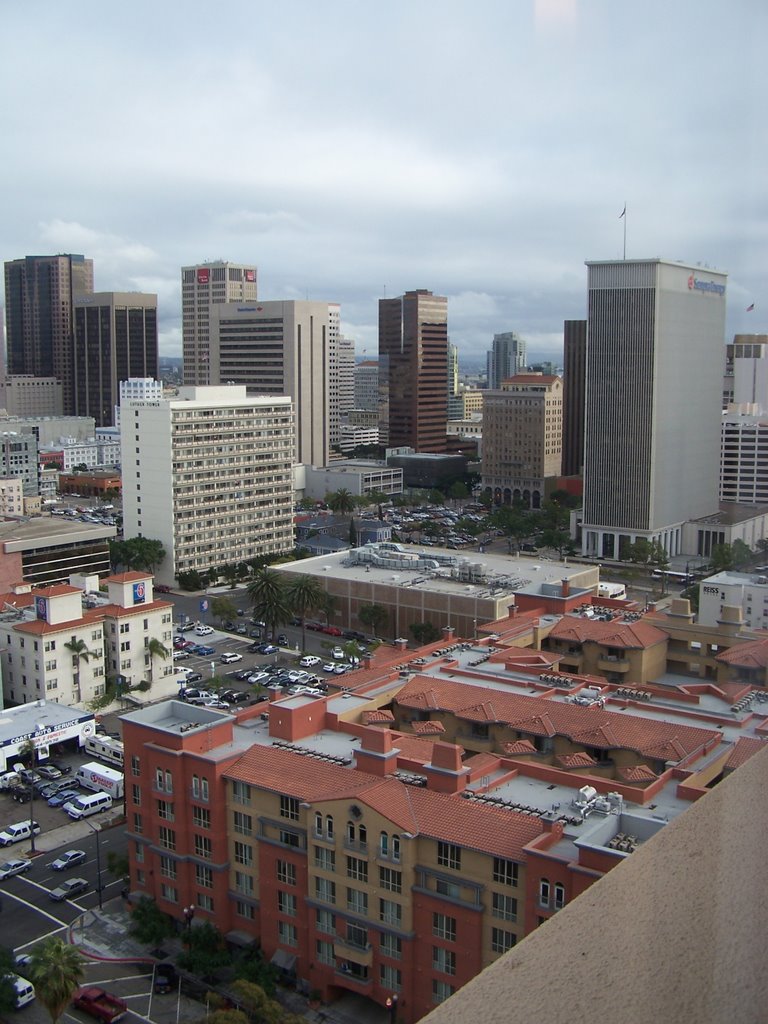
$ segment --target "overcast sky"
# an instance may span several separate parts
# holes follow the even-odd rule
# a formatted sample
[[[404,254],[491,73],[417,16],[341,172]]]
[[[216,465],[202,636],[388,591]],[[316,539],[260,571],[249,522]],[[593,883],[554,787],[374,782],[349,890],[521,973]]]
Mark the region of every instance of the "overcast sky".
[[[0,132],[3,260],[39,253],[79,252],[95,259],[96,289],[156,291],[160,305],[161,355],[181,355],[180,266],[220,258],[257,264],[261,299],[308,298],[341,302],[344,330],[368,356],[377,352],[377,299],[421,287],[449,296],[449,332],[464,361],[481,357],[496,332],[515,330],[526,338],[533,357],[561,359],[563,319],[585,316],[587,259],[616,259],[622,254],[622,208],[627,202],[627,256],[681,259],[729,271],[727,331],[768,331],[766,220],[768,151],[766,130],[768,7],[764,0],[403,0],[290,0],[233,4],[138,0],[122,5],[93,1],[31,0],[3,5]]]

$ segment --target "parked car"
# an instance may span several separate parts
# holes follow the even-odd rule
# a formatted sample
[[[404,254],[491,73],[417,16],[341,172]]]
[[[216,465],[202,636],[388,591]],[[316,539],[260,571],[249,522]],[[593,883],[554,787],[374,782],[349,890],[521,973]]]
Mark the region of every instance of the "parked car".
[[[299,660],[299,665],[305,668],[313,667],[321,663],[321,659],[314,655],[305,655]]]
[[[49,896],[52,901],[57,902],[63,902],[83,893],[89,889],[89,882],[82,878],[75,877],[68,879],[56,888],[50,891]]]
[[[213,697],[212,699],[204,701],[202,706],[218,710],[229,710],[231,704],[217,697]]]
[[[185,700],[190,703],[197,703],[213,697],[212,693],[204,689],[189,688],[184,691],[182,695]],[[198,678],[202,679],[202,675]]]
[[[165,994],[176,988],[177,984],[177,974],[174,965],[170,963],[160,963],[155,966],[154,981],[154,990],[156,994]]]
[[[29,839],[33,834],[36,835],[40,833],[40,826],[38,822],[27,820],[22,822],[9,825],[4,831],[0,832],[0,846],[7,846],[25,839]]]
[[[246,636],[248,633],[248,627],[243,623],[239,623],[234,631],[239,635]]]
[[[335,672],[336,667],[335,663],[328,662],[322,665],[322,671],[324,672],[331,673]]]
[[[173,640],[173,645],[176,650],[183,649],[186,645],[187,641],[181,636],[175,636]]]
[[[225,652],[221,654],[220,659],[221,663],[225,664],[229,664],[238,662],[242,660],[242,654],[233,652]]]
[[[335,646],[331,652],[331,656],[335,659],[339,660],[344,658],[344,653],[343,649],[339,646]]]
[[[87,858],[86,851],[75,849],[71,849],[66,851],[58,858],[52,862],[50,866],[53,871],[63,871],[85,862]]]
[[[60,790],[47,801],[49,807],[62,807],[68,802],[76,798],[80,795],[80,790],[73,788]]]
[[[196,653],[200,656],[204,657],[208,657],[212,656],[216,654],[216,650],[213,646],[203,645],[198,647]]]
[[[186,679],[186,683],[189,684],[196,683],[202,681],[203,677],[201,672],[192,672],[187,674]]]
[[[284,647],[289,646],[289,641],[288,637],[284,634],[279,634],[276,639],[276,643],[280,646]]]
[[[342,663],[337,663],[334,668],[334,674],[340,675],[346,673],[350,668],[350,666]]]
[[[194,627],[194,631],[197,636],[204,636],[212,634],[214,631],[212,627],[206,624],[199,624]]]
[[[222,700],[231,704],[242,703],[246,702],[250,699],[250,695],[245,691],[240,691],[232,689],[226,689],[221,691],[219,695]]]
[[[32,861],[25,859],[11,859],[0,865],[0,881],[29,871],[32,865]]]
[[[196,628],[196,624],[193,620],[189,620],[182,623],[177,627],[180,632],[187,632]]]
[[[187,659],[191,656],[189,651],[182,649],[174,650],[172,657],[173,661],[175,661]]]
[[[55,780],[61,777],[61,771],[51,764],[39,765],[36,772],[43,778],[49,780]]]
[[[269,655],[271,654],[278,653],[279,648],[272,644],[268,643],[260,644],[259,652],[265,655]]]
[[[325,634],[337,637],[342,636],[342,630],[338,627],[331,625],[323,627],[322,632],[326,633]]]
[[[234,675],[234,679],[239,681],[243,681],[247,680],[252,673],[252,668],[247,668],[237,671]]]
[[[248,677],[248,681],[250,685],[264,684],[271,678],[271,674],[263,671],[252,672]]]
[[[95,1019],[111,1024],[123,1018],[128,1011],[128,1004],[122,999],[108,992],[102,988],[92,986],[79,989],[72,1002],[75,1008],[84,1012]]]
[[[68,763],[56,760],[50,760],[49,763],[52,767],[54,767],[63,775],[70,774],[72,770],[72,766]]]

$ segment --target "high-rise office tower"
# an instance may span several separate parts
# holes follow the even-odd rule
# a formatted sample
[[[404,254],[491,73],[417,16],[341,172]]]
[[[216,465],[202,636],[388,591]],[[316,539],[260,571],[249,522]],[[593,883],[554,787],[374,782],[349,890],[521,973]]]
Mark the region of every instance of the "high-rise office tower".
[[[96,426],[107,426],[113,422],[114,406],[119,403],[119,384],[131,378],[156,378],[158,373],[157,295],[144,293],[99,292],[75,298],[74,311],[74,352],[73,393],[74,415],[93,416]]]
[[[559,476],[561,472],[563,397],[563,383],[560,377],[537,374],[519,374],[504,381],[500,389],[484,392],[483,415],[482,487],[496,504],[521,501],[529,508],[539,508],[544,499],[547,480]]]
[[[377,411],[379,398],[379,366],[377,360],[366,360],[354,366],[354,409],[358,410]]]
[[[564,324],[564,389],[562,474],[566,476],[577,476],[582,472],[584,453],[584,415],[586,368],[586,320],[566,320]]]
[[[182,331],[184,384],[191,385],[214,383],[209,374],[209,334],[212,308],[222,303],[251,302],[257,299],[257,268],[223,261],[215,261],[182,268]]]
[[[457,346],[449,343],[448,348],[447,392],[447,397],[449,398],[458,394],[459,372],[459,367],[458,350]]]
[[[639,538],[661,543],[670,557],[682,553],[684,522],[710,514],[718,509],[718,468],[719,464],[726,274],[661,259],[588,262],[588,306],[584,481],[583,553],[592,556],[612,558],[625,556],[628,546]]]
[[[249,394],[287,395],[292,399],[295,419],[296,462],[320,466],[327,464],[329,449],[329,378],[331,318],[338,305],[324,302],[278,300],[248,304],[226,303],[213,306],[210,324],[210,379],[213,384],[232,383],[246,385]]]
[[[504,380],[510,378],[523,369],[526,364],[526,342],[513,331],[494,335],[492,347],[487,354],[487,388],[492,389],[498,389]]]
[[[7,371],[9,375],[27,374],[37,377],[53,377],[61,382],[65,414],[73,413],[73,312],[75,295],[93,293],[93,261],[81,255],[63,254],[54,256],[32,256],[5,262],[5,279],[7,356]]]
[[[340,309],[338,304],[329,304],[330,329],[329,340],[329,440],[331,445],[339,445],[341,422],[346,413],[354,407],[354,340],[341,336],[340,329]]]
[[[279,396],[247,396],[245,386],[180,388],[178,399],[167,401],[128,399],[121,405],[121,430],[124,536],[150,536],[161,540],[167,556],[155,575],[158,581],[172,586],[179,572],[194,570],[202,572],[262,555],[288,551],[293,545],[292,497],[293,428],[290,398]]]
[[[410,446],[420,452],[444,453],[446,446],[448,344],[447,311],[447,298],[433,295],[429,290],[413,290],[397,298],[379,300],[379,360],[380,412],[385,420],[389,446]]]

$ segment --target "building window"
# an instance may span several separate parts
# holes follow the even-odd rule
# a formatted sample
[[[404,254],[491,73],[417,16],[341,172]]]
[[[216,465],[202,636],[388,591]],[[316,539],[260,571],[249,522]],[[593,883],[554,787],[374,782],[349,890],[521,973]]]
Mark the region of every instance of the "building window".
[[[212,913],[214,910],[214,899],[211,895],[203,893],[197,893],[196,898],[196,902],[198,907],[204,910]]]
[[[278,941],[283,945],[294,947],[298,945],[297,929],[294,924],[280,920],[278,923]]]
[[[139,784],[133,784],[131,788],[132,788],[132,797],[133,803],[137,806],[141,806],[141,788]]]
[[[517,899],[508,895],[494,892],[492,895],[492,913],[494,917],[513,922],[517,921]]]
[[[321,963],[330,966],[335,966],[335,961],[334,946],[332,942],[317,939],[316,942],[316,959]]]
[[[174,804],[163,800],[157,800],[157,811],[158,817],[164,820],[173,821],[174,819]]]
[[[347,877],[357,881],[368,882],[368,865],[366,861],[353,857],[347,857]]]
[[[447,1000],[455,991],[454,987],[448,983],[437,979],[433,979],[432,984],[432,1002],[437,1005]]]
[[[330,904],[336,904],[336,886],[334,881],[320,877],[315,877],[315,895],[317,899]]]
[[[402,923],[402,906],[394,901],[380,898],[379,903],[380,907],[379,916],[380,921],[387,924],[400,927]]]
[[[349,922],[347,924],[346,937],[346,941],[360,949],[369,949],[368,936],[368,929],[362,926]]]
[[[400,992],[402,989],[402,979],[401,970],[386,964],[380,964],[380,978],[382,987],[394,992]]]
[[[391,892],[398,893],[402,893],[402,872],[398,870],[383,867],[379,867],[379,879],[380,887]]]
[[[445,940],[452,941],[456,941],[456,918],[435,912],[433,915],[433,926],[432,931],[434,936]]]
[[[326,816],[326,836],[329,840],[334,838],[334,824],[333,817],[329,815],[330,816]]]
[[[433,969],[442,973],[450,975],[455,975],[456,971],[456,955],[455,951],[446,949],[442,947],[433,947],[432,954],[432,965]]]
[[[516,935],[512,932],[494,927],[492,933],[491,947],[493,952],[499,953],[503,953],[512,948],[516,943]]]
[[[253,849],[251,845],[236,841],[234,844],[234,857],[235,863],[251,867],[253,864]]]
[[[335,871],[335,850],[314,846],[314,866],[320,869],[331,872]]]
[[[554,905],[555,909],[560,909],[564,906],[565,900],[565,889],[563,883],[555,883],[554,888]]]
[[[333,912],[316,907],[316,929],[327,934],[336,935],[336,917]]]
[[[279,841],[285,845],[294,848],[301,848],[301,838],[299,834],[285,829],[281,829],[279,835]]]
[[[211,859],[212,855],[212,841],[210,837],[202,836],[196,834],[194,837],[194,845],[195,855],[203,859]]]
[[[196,806],[193,805],[193,824],[199,828],[210,829],[211,822],[210,811],[209,809]]]
[[[250,806],[251,802],[251,788],[248,784],[235,780],[232,784],[232,791],[233,801],[242,805]]]
[[[250,815],[240,812],[235,811],[233,816],[234,826],[234,831],[240,834],[251,836],[253,832],[252,819]]]
[[[176,847],[176,835],[175,831],[164,826],[161,826],[159,830],[159,840],[160,846],[171,851],[175,851]]]
[[[213,874],[211,868],[203,865],[195,865],[195,876],[197,885],[206,888],[213,888]]]
[[[163,883],[161,886],[161,892],[162,898],[169,902],[176,903],[178,902],[178,893],[175,887]]]
[[[550,903],[550,882],[546,879],[541,879],[539,886],[539,903],[541,906],[548,907]]]
[[[314,818],[314,833],[316,837],[321,838],[323,835],[323,818],[322,813],[316,812]]]
[[[175,860],[167,856],[160,856],[160,873],[163,877],[175,880],[177,876],[177,865]]]
[[[279,882],[296,886],[296,866],[292,863],[278,859],[276,863],[277,878]]]
[[[297,912],[297,900],[296,895],[292,893],[288,893],[278,890],[277,897],[278,907],[278,911],[288,916],[296,917]]]
[[[447,897],[451,899],[459,899],[461,896],[461,889],[459,885],[444,879],[438,878],[435,881],[435,890],[439,895]]]
[[[252,896],[254,891],[254,884],[252,876],[243,872],[235,871],[235,891],[241,894]]]
[[[280,816],[295,821],[299,821],[299,800],[292,797],[280,796]]]
[[[133,818],[133,829],[136,834],[143,834],[143,821],[141,813],[134,813]]]
[[[240,917],[249,920],[253,920],[255,917],[255,911],[253,906],[243,901],[236,901],[236,914]]]
[[[389,933],[382,933],[380,937],[380,949],[381,955],[397,960],[401,959],[402,953],[402,941],[400,937]]]
[[[192,795],[194,799],[208,802],[209,798],[209,783],[207,778],[203,778],[193,775],[192,780]]]
[[[450,843],[438,842],[438,848],[437,861],[439,865],[457,870],[461,869],[461,850],[459,846]]]
[[[510,860],[494,857],[493,880],[499,883],[516,887],[518,884],[518,864]]]
[[[352,888],[347,888],[347,909],[351,912],[362,915],[367,915],[368,911],[368,896],[366,892]]]

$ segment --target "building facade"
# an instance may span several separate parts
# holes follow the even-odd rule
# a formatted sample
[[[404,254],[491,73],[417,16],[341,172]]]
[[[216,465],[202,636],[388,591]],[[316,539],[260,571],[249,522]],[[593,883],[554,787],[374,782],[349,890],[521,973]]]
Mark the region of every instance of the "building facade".
[[[158,373],[157,295],[141,293],[100,292],[77,297],[74,306],[74,339],[73,408],[76,415],[92,416],[97,426],[111,425],[114,418],[114,407],[119,403],[121,382],[134,378],[156,378]]]
[[[181,388],[178,400],[160,401],[129,400],[123,404],[121,424],[124,536],[147,536],[162,540],[167,556],[157,573],[158,581],[171,586],[180,572],[195,570],[201,572],[261,555],[289,550],[293,547],[292,508],[293,417],[290,398],[283,396],[247,396],[245,386]]]
[[[242,265],[220,260],[182,268],[182,331],[184,384],[189,385],[203,385],[217,382],[209,377],[209,341],[212,310],[219,304],[228,303],[254,302],[257,297],[257,268],[252,265]]]
[[[332,302],[329,306],[329,382],[328,386],[329,398],[329,445],[338,445],[340,438],[340,426],[345,414],[354,407],[354,378],[355,352],[353,339],[342,336],[340,332],[340,306]]]
[[[539,508],[544,498],[546,481],[561,474],[563,405],[563,383],[560,377],[534,374],[519,374],[504,382],[499,390],[485,392],[483,409],[483,436],[482,487],[496,504],[522,501],[528,508]]]
[[[593,557],[623,558],[629,545],[639,538],[659,542],[671,557],[682,553],[682,528],[685,521],[717,510],[726,275],[663,259],[589,263],[585,434],[583,553]]]
[[[357,410],[370,411],[377,411],[379,402],[379,361],[367,360],[356,364],[354,368],[354,386],[353,395],[354,401],[353,408]]]
[[[566,476],[576,476],[582,474],[584,458],[584,427],[587,333],[587,322],[583,320],[566,320],[564,324],[563,437],[562,473]]]
[[[526,351],[526,342],[513,331],[494,335],[492,346],[487,353],[487,389],[497,389],[501,387],[503,381],[517,374],[525,368],[527,356]]]
[[[11,431],[1,431],[0,436],[0,475],[7,477],[18,477],[22,482],[23,492],[26,497],[31,497],[37,495],[39,491],[38,444],[36,436],[32,433],[18,433]]]
[[[751,414],[732,405],[727,412],[723,414],[720,459],[720,486],[719,497],[721,501],[757,505],[768,505],[768,414]]]
[[[73,412],[73,380],[74,364],[72,347],[75,296],[93,292],[93,261],[81,255],[65,254],[53,256],[32,256],[5,262],[6,339],[7,347],[7,374],[11,376],[20,374],[55,379],[62,384],[63,412]]]
[[[448,348],[447,297],[436,296],[426,290],[414,290],[396,298],[379,300],[379,365],[380,413],[386,425],[387,444],[395,447],[410,446],[417,452],[444,452],[446,447]]]
[[[0,406],[9,416],[30,417],[61,416],[63,412],[63,394],[61,382],[53,377],[38,377],[22,374],[8,377],[0,381]]]
[[[338,330],[338,305],[329,303],[291,300],[241,304],[219,304],[212,311],[210,326],[210,379],[213,384],[231,383],[245,386],[251,395],[290,396],[295,417],[295,460],[301,464],[326,465],[329,453],[331,332]]]

